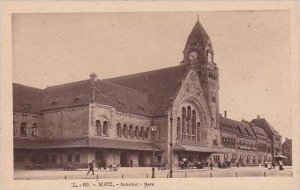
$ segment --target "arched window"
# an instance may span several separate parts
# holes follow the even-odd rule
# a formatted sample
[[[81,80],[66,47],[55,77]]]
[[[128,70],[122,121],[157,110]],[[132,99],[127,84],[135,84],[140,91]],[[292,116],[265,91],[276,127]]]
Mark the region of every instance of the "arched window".
[[[130,125],[129,130],[129,134],[130,138],[134,138],[133,129],[133,125]]]
[[[191,131],[190,129],[191,125],[190,127],[191,123],[191,108],[192,107],[188,106],[187,111],[187,133],[190,133]]]
[[[192,134],[195,135],[196,133],[196,112],[194,109],[192,112]]]
[[[96,120],[96,126],[97,134],[101,135],[101,124],[100,120]]]
[[[201,140],[201,126],[199,121],[197,124],[197,141],[200,142]]]
[[[140,136],[140,138],[144,139],[145,137],[145,132],[144,127],[141,127]]]
[[[26,137],[27,135],[27,125],[24,121],[22,124],[21,122],[21,128],[20,129],[21,135],[22,137]]]
[[[117,125],[117,136],[120,137],[122,136],[121,124],[119,122]]]
[[[139,129],[137,125],[135,128],[134,134],[136,139],[137,138],[138,140],[139,136]]]
[[[150,135],[151,137],[149,127],[147,127],[146,130],[145,137],[146,139],[150,139]]]
[[[37,125],[35,122],[32,127],[32,131],[31,132],[32,136],[37,136]]]
[[[180,135],[181,132],[180,119],[181,118],[177,117],[177,139],[181,139],[180,138],[181,133]]]
[[[124,124],[123,127],[123,135],[124,137],[128,137],[128,128],[126,124]]]
[[[108,135],[108,123],[109,122],[105,121],[103,123],[103,133],[104,135]]]
[[[186,131],[186,108],[184,107],[182,107],[182,131],[185,135]]]

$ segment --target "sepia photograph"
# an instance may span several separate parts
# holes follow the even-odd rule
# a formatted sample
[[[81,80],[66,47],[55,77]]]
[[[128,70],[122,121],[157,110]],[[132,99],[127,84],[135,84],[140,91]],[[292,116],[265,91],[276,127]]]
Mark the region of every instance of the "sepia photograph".
[[[293,97],[292,45],[293,41],[291,10],[203,10],[199,9],[189,11],[148,11],[48,12],[17,12],[11,14],[11,93],[12,103],[11,136],[5,138],[12,140],[12,179],[17,182],[36,183],[40,181],[58,181],[69,182],[70,189],[129,188],[150,189],[158,188],[154,181],[149,182],[144,180],[164,180],[165,184],[173,178],[180,180],[232,180],[253,179],[275,181],[292,179],[299,175],[299,170],[295,166],[295,137],[293,107],[295,103]]]

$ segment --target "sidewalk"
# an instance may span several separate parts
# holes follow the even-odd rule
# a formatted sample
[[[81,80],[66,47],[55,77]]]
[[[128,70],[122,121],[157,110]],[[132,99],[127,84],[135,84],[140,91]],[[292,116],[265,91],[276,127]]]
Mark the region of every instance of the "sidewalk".
[[[149,178],[152,176],[152,167],[135,167],[133,168],[121,168],[117,171],[110,171],[109,169],[103,170],[95,170],[95,175],[90,174],[88,175],[86,174],[89,169],[83,169],[75,171],[63,171],[62,169],[42,170],[15,170],[15,179],[31,180],[36,179],[41,179],[39,180],[48,179],[86,179],[109,178]],[[277,176],[282,177],[292,177],[292,167],[285,167],[285,170],[279,171],[278,166],[276,169],[268,170],[267,168],[259,167],[241,167],[239,168],[233,167],[231,168],[222,169],[220,168],[214,168],[212,171],[208,169],[192,169],[184,170],[174,169],[174,178],[200,178],[223,177],[268,177],[272,176],[273,177]],[[155,172],[156,178],[165,178],[169,177],[169,170],[159,170],[158,171],[156,167]]]

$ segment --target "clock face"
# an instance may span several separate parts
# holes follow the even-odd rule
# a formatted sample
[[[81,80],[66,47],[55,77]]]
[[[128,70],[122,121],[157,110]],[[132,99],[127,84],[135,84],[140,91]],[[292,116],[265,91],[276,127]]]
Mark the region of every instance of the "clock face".
[[[193,51],[189,53],[189,59],[192,61],[196,60],[198,56],[198,53],[194,51]]]
[[[212,63],[212,56],[210,52],[209,52],[207,56],[208,63]]]

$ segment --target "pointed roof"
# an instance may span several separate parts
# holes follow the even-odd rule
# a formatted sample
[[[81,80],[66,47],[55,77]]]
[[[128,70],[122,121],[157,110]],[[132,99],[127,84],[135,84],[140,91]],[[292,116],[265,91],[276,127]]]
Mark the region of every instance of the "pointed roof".
[[[264,118],[256,118],[258,119],[254,119],[250,122],[253,123],[257,126],[265,130],[265,131],[271,139],[272,135],[280,135],[276,129]]]
[[[94,102],[114,107],[117,111],[139,115],[152,117],[159,116],[164,116],[170,104],[170,98],[175,98],[181,86],[181,84],[188,72],[188,68],[185,66],[177,66],[173,67],[146,72],[140,73],[102,80],[96,80],[95,87]],[[54,109],[87,105],[91,102],[93,95],[92,81],[89,79],[53,86],[42,89],[38,89],[13,83],[14,105],[14,111],[19,113],[23,111],[27,113],[32,112],[39,113],[44,110],[49,110]],[[31,105],[30,109],[24,110],[24,105],[27,106],[26,102]]]
[[[32,87],[19,84],[13,83],[13,110],[17,112],[28,113],[38,113],[40,112],[41,96],[41,95],[43,91],[42,89],[34,88]]]
[[[183,65],[172,67],[162,69],[130,75],[118,77],[114,78],[106,79],[106,81],[123,86],[134,89],[138,90],[145,93],[149,96],[150,108],[151,108],[152,116],[160,116],[164,115],[170,104],[170,98],[174,98],[179,90],[181,83],[184,79],[188,72],[188,68]]]
[[[226,117],[221,116],[220,119],[220,126],[222,130],[235,133],[240,136],[246,136],[250,138],[254,138],[255,136],[254,132],[252,131],[251,127],[248,123],[244,122],[237,121],[232,119],[230,119]]]
[[[188,49],[190,44],[194,42],[200,42],[201,45],[203,49],[205,48],[207,41],[208,39],[209,41],[209,37],[206,32],[204,28],[201,24],[199,20],[200,19],[198,19],[191,32],[188,37],[185,48],[185,50]]]

